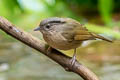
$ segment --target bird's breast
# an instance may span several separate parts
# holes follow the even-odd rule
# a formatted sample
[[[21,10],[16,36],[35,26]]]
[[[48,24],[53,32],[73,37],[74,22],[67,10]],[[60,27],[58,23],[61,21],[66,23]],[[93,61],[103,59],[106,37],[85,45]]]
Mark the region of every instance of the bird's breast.
[[[57,49],[64,50],[74,49],[78,47],[80,47],[78,46],[82,43],[80,42],[75,41],[69,42],[66,38],[65,40],[64,36],[60,35],[62,34],[58,32],[57,34],[56,32],[54,33],[52,32],[51,34],[47,35],[43,35],[44,40],[52,47]]]

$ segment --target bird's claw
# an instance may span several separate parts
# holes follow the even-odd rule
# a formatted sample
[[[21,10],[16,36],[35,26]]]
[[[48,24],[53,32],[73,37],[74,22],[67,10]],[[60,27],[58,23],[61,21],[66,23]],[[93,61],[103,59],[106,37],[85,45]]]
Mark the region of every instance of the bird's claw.
[[[47,55],[51,53],[52,51],[52,47],[49,46],[47,49]]]
[[[71,66],[73,67],[75,63],[76,59],[76,56],[74,55],[71,60],[70,63],[71,61]]]

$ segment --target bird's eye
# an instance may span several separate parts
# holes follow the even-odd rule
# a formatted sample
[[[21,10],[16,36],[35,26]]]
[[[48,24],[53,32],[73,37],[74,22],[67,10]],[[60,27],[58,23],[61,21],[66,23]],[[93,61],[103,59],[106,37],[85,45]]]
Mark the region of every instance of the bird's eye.
[[[46,25],[45,28],[49,29],[50,27],[50,25]]]
[[[49,29],[51,27],[48,25],[45,27]]]

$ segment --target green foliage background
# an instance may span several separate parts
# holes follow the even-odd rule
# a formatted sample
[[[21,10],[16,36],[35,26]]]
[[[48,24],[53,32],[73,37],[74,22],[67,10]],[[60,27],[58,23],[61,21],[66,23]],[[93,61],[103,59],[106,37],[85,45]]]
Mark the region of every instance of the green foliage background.
[[[113,15],[117,13],[119,13],[120,7],[120,1],[118,0],[0,0],[0,16],[4,16],[5,17],[12,22],[22,28],[26,30],[27,31],[32,31],[34,27],[35,27],[39,24],[40,20],[44,19],[44,18],[56,16],[61,17],[69,17],[75,19],[79,21],[83,24],[86,24],[86,27],[88,27],[88,29],[94,32],[101,33],[103,33],[111,36],[114,38],[119,39],[120,37],[120,32],[117,32],[112,29],[116,26],[120,28],[120,22],[118,19],[117,21],[113,19]],[[5,34],[1,32],[0,32],[0,33]]]

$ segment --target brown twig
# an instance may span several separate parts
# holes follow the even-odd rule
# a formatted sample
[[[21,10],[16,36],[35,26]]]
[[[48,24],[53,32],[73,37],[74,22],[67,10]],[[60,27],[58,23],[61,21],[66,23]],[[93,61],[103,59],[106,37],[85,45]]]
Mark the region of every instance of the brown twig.
[[[8,20],[2,17],[0,17],[0,29],[7,33],[9,35],[10,35],[18,40],[22,42],[30,47],[31,47],[42,53],[47,56],[53,60],[57,63],[59,64],[64,68],[65,68],[66,71],[70,71],[76,73],[81,76],[84,80],[99,80],[95,74],[83,65],[81,64],[76,60],[74,66],[71,66],[70,59],[71,61],[71,58],[58,51],[54,49],[53,49],[51,53],[49,54],[46,53],[47,44],[46,44],[38,39],[34,37],[30,34],[26,32],[15,27],[15,25],[11,24]]]

